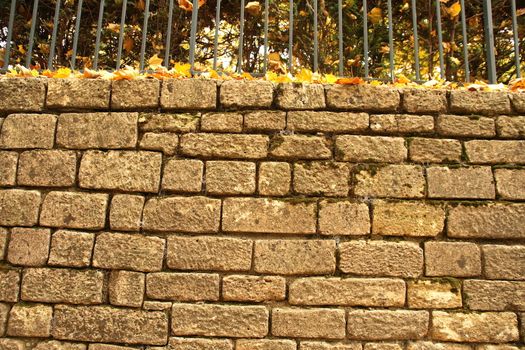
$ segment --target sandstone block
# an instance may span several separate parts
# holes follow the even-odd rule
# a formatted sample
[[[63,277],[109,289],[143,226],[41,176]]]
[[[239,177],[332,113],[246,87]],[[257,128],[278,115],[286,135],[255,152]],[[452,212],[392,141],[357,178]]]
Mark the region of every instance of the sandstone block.
[[[207,132],[241,132],[243,128],[243,115],[239,113],[232,113],[209,113],[202,115],[201,122],[201,130]]]
[[[71,228],[88,229],[100,229],[104,227],[105,223],[108,195],[99,193],[67,192],[58,192],[54,191],[47,194],[43,201],[40,222],[42,226]]]
[[[367,235],[370,231],[370,224],[369,209],[367,204],[348,201],[334,201],[326,200],[319,203],[319,232],[324,235]]]
[[[27,151],[20,154],[17,179],[18,184],[24,186],[66,187],[74,185],[76,174],[76,165],[77,157],[76,153],[72,151],[52,150],[36,150],[32,151]]]
[[[443,231],[445,219],[445,211],[442,206],[418,202],[397,202],[375,201],[373,205],[373,233],[379,235],[396,236],[434,237]]]
[[[111,88],[111,109],[117,110],[137,108],[154,108],[159,106],[160,85],[161,81],[156,79],[136,79],[134,80],[124,80],[112,81]]]
[[[100,112],[98,113],[71,113],[61,114],[58,119],[57,134],[57,144],[62,147],[72,149],[80,149],[101,148],[105,149],[126,148],[134,148],[137,143],[138,128],[137,124],[138,118],[138,113],[114,113]]]
[[[170,337],[169,340],[168,349],[171,350],[177,349],[178,350],[206,350],[210,349],[219,350],[233,350],[233,345],[231,340],[223,339],[216,339],[194,338],[190,338]]]
[[[368,343],[364,344],[363,349],[366,350],[403,350],[404,348],[403,344],[397,343],[386,343],[383,342],[379,343]]]
[[[160,101],[161,108],[166,109],[191,110],[194,109],[215,109],[217,102],[217,84],[215,80],[199,79],[169,79],[162,82]]]
[[[450,136],[471,137],[488,137],[488,138],[496,136],[495,123],[494,118],[484,117],[474,115],[470,116],[444,115],[439,115],[437,121],[437,130],[439,134]]]
[[[525,138],[525,116],[498,116],[496,120],[496,124],[497,132],[498,136],[505,138],[517,138],[521,139]]]
[[[108,109],[110,105],[110,99],[111,81],[104,79],[81,79],[70,78],[66,79],[48,79],[48,85],[46,103],[46,108],[71,109]]]
[[[357,278],[334,278],[312,277],[297,279],[291,283],[289,289],[289,303],[295,305],[322,305],[345,306],[394,307],[403,307],[405,300],[405,294],[406,290],[404,281],[400,279],[391,279],[379,278],[375,279]]]
[[[7,226],[34,226],[37,222],[41,198],[41,194],[37,191],[13,189],[7,190],[0,190],[0,225]]]
[[[229,161],[208,161],[206,164],[206,192],[210,194],[221,195],[250,194],[254,194],[256,187],[256,164],[253,162]]]
[[[0,229],[0,261],[4,260],[5,256],[7,252],[8,242],[8,233],[7,229],[1,228]]]
[[[245,339],[241,339],[236,341],[236,350],[296,350],[297,346],[296,342],[291,340],[263,339],[259,340]]]
[[[465,147],[468,159],[472,163],[487,164],[508,163],[525,164],[525,141],[497,140],[474,140],[465,142]]]
[[[403,109],[410,113],[437,113],[446,112],[448,107],[447,94],[446,90],[413,89],[405,89],[403,92]]]
[[[2,347],[2,350],[26,350],[26,343],[22,340],[4,338],[0,338],[0,347]]]
[[[284,130],[286,126],[286,112],[282,111],[254,111],[244,114],[244,127],[246,131],[263,131],[263,132]]]
[[[135,344],[162,345],[166,344],[168,333],[168,319],[167,314],[161,311],[146,311],[135,309],[115,308],[107,306],[82,306],[78,307],[63,305],[55,306],[53,336],[56,339],[73,340],[95,342],[109,342]]]
[[[292,160],[297,159],[326,159],[331,158],[332,153],[329,145],[328,144],[328,140],[323,137],[306,135],[275,135],[272,139],[270,145],[270,156],[280,159],[288,159]]]
[[[217,232],[219,228],[220,218],[221,200],[197,196],[195,197],[155,197],[148,200],[145,205],[143,212],[144,229],[152,231],[168,231],[191,232]]]
[[[11,309],[9,316],[9,320],[7,328],[7,335],[18,337],[49,337],[51,333],[51,329],[53,310],[51,306],[39,304],[31,305],[24,305],[16,304]]]
[[[516,200],[525,199],[525,169],[495,169],[494,174],[496,182],[496,187],[500,198],[505,199]]]
[[[15,303],[18,301],[20,280],[20,274],[18,270],[14,270],[0,269],[0,301],[5,302],[11,302]]]
[[[171,159],[165,164],[164,168],[162,182],[162,186],[163,190],[178,192],[198,192],[202,191],[204,166],[202,161],[191,159]]]
[[[398,164],[379,167],[372,167],[366,170],[361,170],[357,172],[355,176],[356,180],[355,192],[356,196],[375,197],[410,198],[420,198],[424,197],[425,191],[425,180],[422,167],[414,165],[396,165]]]
[[[50,341],[42,341],[37,344],[33,349],[34,350],[84,350],[88,349],[86,344],[78,343],[64,342],[52,340],[48,340]]]
[[[47,79],[36,79],[0,79],[0,109],[7,112],[14,111],[40,111],[44,108],[46,91]],[[23,98],[13,98],[13,96],[23,96]]]
[[[195,132],[198,128],[200,119],[200,114],[196,113],[140,113],[138,119],[140,130],[146,132],[156,132],[179,133]]]
[[[122,346],[106,344],[102,344],[98,343],[98,344],[91,343],[90,345],[89,343],[89,349],[87,350],[134,350],[137,348],[132,347]]]
[[[259,273],[291,275],[309,275],[330,274],[334,272],[336,263],[335,254],[335,242],[331,240],[259,240],[255,242],[254,255],[254,270]]]
[[[270,107],[273,101],[273,86],[271,82],[243,80],[229,80],[223,82],[220,87],[220,103],[223,107],[230,108],[263,107]]]
[[[461,144],[458,140],[444,139],[419,138],[415,138],[409,141],[409,159],[418,163],[455,163],[461,161],[462,152],[462,148]]]
[[[233,238],[209,237],[186,237],[168,236],[167,259],[167,265],[169,269],[190,270],[205,270],[228,271],[250,271],[252,254],[252,241],[248,240]]]
[[[342,339],[345,337],[345,314],[344,310],[338,309],[305,309],[283,308],[274,308],[272,311],[272,318],[271,333],[275,336],[281,336],[303,338],[313,338]]]
[[[408,291],[407,294],[408,305],[410,308],[423,309],[435,309],[462,308],[461,284],[452,282],[455,280],[450,280],[422,280],[408,281],[407,286]]]
[[[267,335],[268,331],[268,325],[269,311],[263,306],[244,306],[226,305],[198,304],[174,304],[172,308],[172,317],[171,330],[173,335],[194,335],[224,337],[240,337],[261,338]],[[215,322],[210,322],[211,318]]]
[[[509,99],[510,97],[512,107],[518,112],[521,113],[525,112],[525,96],[524,96],[520,93],[511,93],[513,92],[509,93]]]
[[[290,201],[276,199],[262,198],[228,198],[223,201],[222,224],[222,230],[226,232],[280,233],[283,234],[314,234],[316,231],[316,211],[317,206],[315,202],[306,200]]]
[[[7,261],[13,265],[34,266],[42,266],[46,264],[48,257],[50,242],[50,238],[51,234],[49,229],[31,228],[12,228],[7,255]]]
[[[349,190],[349,183],[350,167],[347,163],[337,162],[310,162],[306,163],[294,163],[294,179],[293,183],[295,192],[300,194],[311,195],[336,196],[342,197],[347,195]]]
[[[410,350],[472,350],[472,347],[470,345],[454,343],[441,343],[429,341],[412,341],[408,343],[407,349]]]
[[[423,270],[423,250],[416,243],[408,242],[399,242],[369,241],[360,240],[339,243],[339,269],[344,273],[368,276],[415,277],[421,276]]]
[[[483,259],[485,276],[490,279],[500,279],[525,280],[525,247],[516,245],[515,246],[495,245],[482,245]]]
[[[286,299],[286,281],[283,277],[273,276],[261,276],[239,275],[231,275],[223,277],[222,288],[222,295],[224,300],[229,301],[257,302],[274,301],[281,301]]]
[[[404,139],[399,137],[362,136],[348,135],[343,135],[336,138],[336,159],[344,161],[357,162],[370,162],[393,163],[403,162],[407,157],[407,150]]]
[[[498,345],[488,344],[483,344],[485,345],[480,345],[476,346],[476,350],[519,350],[519,348],[517,346],[505,344]]]
[[[181,153],[186,156],[208,158],[225,158],[229,159],[233,158],[256,159],[265,158],[268,153],[268,146],[269,140],[267,135],[247,135],[225,134],[203,134],[195,133],[182,135],[181,140]]]
[[[322,84],[310,84],[284,83],[278,85],[276,91],[276,103],[279,108],[292,110],[311,109],[320,109],[326,107],[324,88]]]
[[[145,275],[139,272],[125,271],[112,271],[110,275],[109,284],[109,302],[114,305],[134,307],[140,307],[142,306],[145,289]]]
[[[481,274],[481,253],[479,247],[475,243],[457,242],[425,242],[424,248],[425,250],[425,264],[427,276],[449,276],[460,277],[477,276]]]
[[[438,167],[431,167],[426,169],[428,186],[428,196],[431,198],[457,198],[480,199],[495,199],[495,185],[491,167],[486,167],[464,167],[460,168]]]
[[[505,281],[468,280],[463,283],[463,293],[464,291],[467,306],[472,310],[501,311],[525,311],[525,298],[522,297],[525,295],[525,282]]]
[[[0,304],[0,337],[4,337],[7,327],[7,323],[10,310],[11,306],[9,304],[1,303]]]
[[[110,226],[112,230],[133,231],[139,231],[142,225],[142,212],[144,205],[146,199],[142,196],[137,195],[115,194],[111,200],[110,217]]]
[[[362,85],[334,85],[329,87],[326,92],[327,106],[332,108],[339,109],[359,110],[381,112],[390,112],[399,110],[401,100],[399,91],[390,87],[377,87],[364,84]]]
[[[0,151],[0,169],[3,169],[0,173],[0,186],[14,186],[16,182],[16,176],[18,160],[18,153],[9,151]]]
[[[370,128],[373,132],[389,134],[408,133],[412,134],[431,133],[434,131],[434,118],[429,115],[419,115],[397,114],[379,114],[377,115],[370,115]]]
[[[468,91],[454,90],[450,94],[450,110],[453,112],[469,114],[476,113],[490,115],[505,114],[510,113],[511,109],[510,100],[507,92],[502,92]]]
[[[426,336],[429,326],[429,313],[425,311],[393,310],[353,310],[348,313],[348,325],[347,330],[349,338],[359,340],[363,339],[370,340],[401,340],[420,339]]]
[[[291,184],[291,168],[290,164],[283,162],[262,162],[259,166],[258,189],[260,195],[269,196],[283,196],[289,193]]]
[[[60,269],[48,268],[31,268],[25,270],[22,280],[21,295],[21,299],[25,301],[52,303],[91,304],[98,304],[103,302],[103,292],[104,276],[103,272],[95,270]]]
[[[332,343],[316,341],[301,341],[299,350],[361,350],[362,348],[361,344],[356,342],[350,343]]]
[[[339,133],[361,131],[368,129],[369,123],[369,117],[367,113],[333,112],[324,111],[320,112],[308,111],[297,111],[295,112],[288,112],[288,129],[300,132],[316,132]]]
[[[145,300],[143,303],[143,306],[142,306],[144,310],[165,311],[169,310],[173,304],[170,302]]]
[[[53,147],[54,143],[57,118],[55,115],[47,114],[11,114],[6,117],[3,122],[0,134],[0,148],[18,149],[33,148],[38,148],[49,149]]]
[[[192,273],[172,273],[160,272],[158,273],[151,273],[147,275],[146,284],[146,293],[149,298],[161,300],[186,301],[215,301],[219,300],[219,290],[220,278],[218,274]]]
[[[164,133],[146,132],[142,137],[139,143],[139,148],[145,150],[160,151],[164,154],[168,156],[176,154],[179,142],[179,136],[175,134],[171,133]]]
[[[57,230],[52,236],[51,241],[51,245],[48,263],[49,265],[79,267],[85,267],[90,265],[92,251],[95,239],[95,235],[91,233],[62,230]]]
[[[93,256],[93,266],[108,269],[123,269],[148,272],[161,270],[164,256],[165,240],[158,237],[146,236],[134,234],[103,233],[97,236]]]

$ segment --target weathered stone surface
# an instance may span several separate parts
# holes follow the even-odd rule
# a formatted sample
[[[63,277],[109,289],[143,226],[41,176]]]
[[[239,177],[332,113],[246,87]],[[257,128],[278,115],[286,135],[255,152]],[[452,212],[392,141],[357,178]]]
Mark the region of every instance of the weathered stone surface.
[[[0,348],[3,350],[26,350],[26,344],[25,342],[21,340],[4,338],[0,338]]]
[[[483,259],[485,276],[490,279],[500,279],[525,280],[525,246],[487,245],[481,246],[483,254]]]
[[[503,344],[499,345],[487,344],[483,344],[485,345],[480,345],[476,346],[476,350],[520,350],[519,347],[513,345]]]
[[[162,189],[175,192],[199,192],[202,190],[204,165],[202,161],[191,159],[170,159],[164,166],[162,181]]]
[[[409,147],[409,156],[410,160],[420,163],[455,163],[461,161],[462,152],[462,148],[461,144],[458,140],[446,139],[416,138],[410,140]]]
[[[336,159],[344,161],[359,162],[370,162],[393,163],[403,162],[407,157],[407,150],[404,139],[399,137],[364,136],[348,135],[344,135],[336,137]]]
[[[40,219],[40,224],[43,226],[72,228],[87,229],[100,229],[104,227],[108,202],[108,194],[76,192],[58,192],[54,191],[47,194],[43,201]]]
[[[494,137],[496,134],[494,118],[484,117],[473,115],[475,116],[439,115],[437,121],[437,130],[439,134],[450,136],[471,137]]]
[[[378,167],[371,167],[366,170],[361,170],[356,173],[355,177],[357,182],[355,186],[355,192],[356,196],[375,197],[410,198],[422,198],[425,193],[425,180],[422,167],[413,165],[399,165],[397,164]]]
[[[307,234],[314,234],[316,231],[316,203],[312,201],[302,200],[292,201],[264,198],[226,198],[223,203],[222,224],[222,230],[226,232],[252,232],[256,233]]]
[[[145,291],[145,275],[139,272],[125,271],[112,271],[110,275],[108,291],[109,289],[109,302],[114,305],[134,307],[141,307]]]
[[[472,163],[486,164],[507,163],[525,164],[525,141],[521,141],[487,140],[474,140],[465,142],[465,147],[468,159]]]
[[[9,320],[7,328],[7,335],[18,337],[49,337],[51,333],[51,329],[53,310],[51,306],[39,304],[31,305],[24,305],[16,304],[11,309],[9,316]]]
[[[47,114],[11,114],[6,117],[3,122],[0,134],[0,148],[18,149],[31,148],[38,148],[49,149],[53,147],[54,143],[57,118],[55,115]]]
[[[220,278],[218,274],[192,273],[173,273],[161,272],[159,273],[151,273],[147,275],[146,284],[146,293],[149,298],[162,300],[185,301],[215,301],[219,300],[219,290]]]
[[[219,228],[221,200],[197,196],[195,197],[155,197],[148,200],[145,205],[143,212],[144,229],[152,231],[205,232],[217,232]]]
[[[283,277],[273,276],[261,276],[239,275],[231,275],[223,278],[222,287],[222,295],[224,300],[229,301],[257,302],[272,301],[278,301],[285,300],[286,296],[286,281]]]
[[[364,84],[362,85],[333,85],[327,88],[326,94],[327,100],[327,106],[338,109],[361,110],[380,112],[380,111],[389,112],[398,111],[401,99],[399,91],[390,87],[377,87]]]
[[[102,271],[92,270],[58,269],[49,268],[31,268],[25,270],[22,278],[21,299],[27,301],[54,303],[89,304],[98,304],[103,302],[103,293],[104,275]]]
[[[0,337],[3,337],[5,334],[7,326],[7,322],[11,306],[8,304],[0,303]]]
[[[253,162],[229,161],[208,161],[206,164],[206,192],[210,194],[221,195],[252,194],[256,191],[256,164]]]
[[[407,293],[408,307],[413,308],[443,309],[450,308],[462,308],[461,284],[452,282],[455,280],[443,280],[439,279],[431,280],[421,280],[409,281],[407,284]]]
[[[353,310],[348,313],[348,325],[347,330],[349,339],[384,340],[399,340],[420,339],[426,336],[429,326],[429,313],[425,311],[393,310]]]
[[[192,132],[196,131],[199,125],[200,118],[200,114],[196,113],[140,113],[138,121],[140,130],[146,132],[157,132],[180,133]]]
[[[170,309],[172,305],[172,303],[171,302],[159,301],[155,301],[145,300],[142,307],[144,310],[148,310],[165,311]]]
[[[498,136],[505,138],[517,138],[521,139],[525,138],[525,116],[498,116],[496,120],[496,124]]]
[[[163,345],[167,342],[168,328],[168,319],[166,313],[159,311],[146,311],[133,309],[115,308],[107,306],[76,307],[64,305],[56,305],[54,315],[54,326],[52,334],[55,339],[74,340],[96,342],[110,342],[136,344]]]
[[[175,134],[171,133],[164,133],[146,132],[142,137],[139,143],[139,148],[145,150],[162,151],[165,155],[170,156],[174,155],[177,151],[178,146],[179,142],[179,136]]]
[[[168,346],[166,350],[207,350],[211,349],[218,350],[233,350],[233,344],[231,340],[223,339],[216,339],[194,338],[188,338],[170,337]]]
[[[286,126],[286,112],[282,111],[254,111],[244,114],[244,128],[248,131],[262,131],[266,132],[271,131],[277,131],[284,130]]]
[[[270,145],[270,156],[281,159],[288,159],[292,160],[297,159],[326,159],[331,158],[332,152],[326,138],[317,136],[303,135],[275,135],[272,139]]]
[[[48,79],[48,85],[46,103],[46,108],[73,109],[107,109],[110,105],[110,99],[111,81],[106,79],[80,79],[71,78],[67,79]]]
[[[345,273],[368,276],[416,277],[420,276],[423,271],[423,251],[417,244],[410,242],[394,242],[358,240],[339,244],[339,269]]]
[[[412,89],[405,89],[403,92],[403,108],[406,112],[413,113],[437,113],[446,112],[448,107],[447,94],[446,90],[413,89]]]
[[[511,93],[513,92],[509,93],[509,97],[511,101],[512,106],[517,112],[521,113],[525,112],[525,96],[520,93],[522,92]]]
[[[368,343],[364,344],[363,349],[366,350],[402,350],[405,348],[399,343],[386,343],[382,342],[380,343]]]
[[[265,158],[268,153],[269,138],[265,135],[246,135],[224,134],[213,134],[195,133],[193,134],[186,134],[181,137],[181,153],[188,156],[207,158],[233,158],[256,159]]]
[[[149,272],[152,271],[161,271],[164,254],[165,240],[158,237],[146,236],[134,234],[121,234],[110,232],[112,233],[103,233],[97,236],[93,256],[93,266],[108,269],[124,269]]]
[[[496,186],[498,194],[502,199],[507,199],[516,200],[525,199],[525,169],[494,169],[494,174],[496,182]]]
[[[408,343],[407,349],[410,350],[472,350],[471,346],[465,344],[449,343],[440,343],[428,341],[414,341]]]
[[[8,242],[8,233],[7,229],[3,228],[0,227],[0,261],[4,260],[5,256],[7,252]]]
[[[18,270],[14,270],[0,269],[0,301],[7,302],[11,302],[15,303],[18,301],[20,280],[20,274]]]
[[[334,196],[342,197],[347,195],[349,190],[349,183],[350,167],[347,163],[337,162],[310,162],[306,163],[294,163],[294,176],[293,183],[294,191],[299,194],[311,195]]]
[[[0,173],[0,186],[11,186],[15,185],[16,181],[16,177],[18,160],[18,153],[14,152],[6,151],[0,151],[0,169],[3,169]]]
[[[220,87],[220,103],[222,107],[231,108],[238,107],[242,108],[249,107],[270,107],[273,101],[273,86],[271,82],[264,82],[253,80],[227,80],[222,83]]]
[[[160,85],[161,81],[156,79],[135,79],[133,80],[122,80],[112,81],[111,88],[111,109],[118,110],[136,108],[153,108],[158,107],[159,103]]]
[[[215,109],[217,104],[217,84],[215,80],[199,79],[166,79],[162,81],[160,101],[161,108],[166,109],[188,110],[195,109]]]
[[[19,185],[28,186],[63,187],[73,186],[75,182],[77,154],[73,151],[51,150],[35,150],[33,151],[26,151],[20,154],[18,169],[17,181]]]
[[[52,236],[48,264],[50,265],[79,267],[84,267],[90,265],[92,251],[95,239],[95,235],[91,233],[62,230],[57,230]]]
[[[173,304],[172,311],[171,330],[173,335],[194,335],[226,337],[241,337],[260,338],[266,336],[268,332],[268,325],[269,311],[263,306],[247,306],[199,304]],[[211,318],[215,322],[210,322]]]
[[[273,308],[272,315],[271,333],[275,336],[281,336],[303,338],[313,338],[342,339],[345,337],[345,314],[344,310],[338,309],[304,309],[282,308]]]
[[[283,162],[263,162],[259,165],[258,188],[259,195],[270,196],[283,196],[289,193],[291,184],[291,168],[290,164]]]
[[[100,151],[86,151],[82,158],[79,173],[79,179],[80,187],[92,189],[104,189],[124,191],[145,192],[158,192],[160,181],[162,159],[162,155],[158,152],[136,151],[110,151],[106,152]]]
[[[376,115],[370,115],[370,128],[373,132],[389,134],[406,133],[430,133],[434,131],[434,118],[429,115],[419,115],[397,114],[380,114]]]
[[[450,92],[450,111],[455,112],[468,114],[477,113],[489,115],[493,115],[510,113],[511,109],[510,100],[507,92],[499,92],[493,91],[489,92],[481,91],[466,91],[456,90]]]
[[[0,110],[8,112],[11,111],[41,111],[44,107],[46,91],[47,79],[39,79],[35,78],[27,79],[6,79],[0,79]],[[23,96],[23,98],[13,98],[13,96]]]
[[[86,350],[88,345],[80,343],[63,342],[54,340],[51,340],[47,341],[42,341],[37,344],[33,349],[34,350]]]
[[[168,241],[167,258],[167,265],[169,269],[190,270],[206,270],[229,271],[250,271],[251,263],[253,241],[234,238],[210,237],[185,237],[169,236],[167,240]]]
[[[431,330],[432,339],[443,341],[472,342],[477,342],[500,343],[515,341],[519,340],[518,326],[518,322],[516,314],[510,312],[462,313],[450,313],[439,311],[433,311],[432,318],[432,322],[433,326]]]
[[[113,113],[102,112],[98,113],[71,113],[61,114],[58,119],[57,134],[57,144],[62,147],[72,149],[80,149],[101,148],[105,149],[126,148],[133,148],[136,146],[138,137],[138,128],[137,124],[138,118],[138,113]]]
[[[525,237],[525,232],[522,228],[525,221],[525,205],[519,204],[489,204],[487,205],[460,205],[454,208],[449,211],[447,230],[447,234],[451,237],[501,239],[516,239]]]
[[[503,311],[525,311],[525,282],[505,281],[468,280],[463,283],[463,289],[467,306],[472,310]]]
[[[145,200],[144,196],[134,195],[117,194],[112,197],[110,212],[110,226],[112,230],[133,231],[139,231],[142,225],[142,211],[144,206]]]
[[[13,265],[34,266],[42,266],[46,264],[48,257],[51,233],[49,229],[35,228],[12,228],[7,255],[7,261]]]
[[[335,252],[335,242],[331,240],[259,240],[255,242],[254,255],[254,270],[259,273],[291,275],[309,275],[330,274],[334,272],[336,263]]]
[[[292,110],[313,109],[320,109],[326,106],[324,89],[323,85],[319,84],[289,83],[278,84],[276,91],[276,103],[279,108]]]
[[[375,201],[373,205],[373,233],[379,235],[396,236],[434,237],[443,231],[445,219],[445,211],[442,206],[418,202],[397,202]]]
[[[361,350],[362,348],[361,344],[356,342],[352,343],[333,343],[314,341],[301,341],[299,350]]]
[[[367,113],[331,112],[325,111],[321,112],[307,111],[299,111],[295,112],[288,112],[287,124],[288,129],[300,132],[318,132],[337,133],[361,131],[368,129],[369,123],[369,117]]]
[[[403,307],[405,300],[405,294],[406,290],[404,281],[400,279],[391,279],[379,278],[375,279],[357,278],[335,278],[314,277],[297,279],[290,284],[289,291],[289,300],[290,304],[301,305],[318,305],[351,306],[388,307]]]
[[[87,350],[136,350],[136,348],[132,347],[122,346],[106,344],[95,344],[91,343],[90,345],[89,343],[89,349]]]
[[[320,202],[319,217],[319,232],[324,235],[367,235],[370,231],[370,224],[369,209],[367,205],[363,203],[359,203],[348,201],[332,201],[328,200]]]
[[[202,115],[201,122],[201,130],[207,132],[241,132],[243,128],[243,115],[239,113],[229,112],[223,113],[210,113]]]
[[[32,226],[36,224],[38,216],[41,198],[41,192],[16,189],[11,189],[7,190],[0,190],[0,225],[7,226]]]
[[[425,264],[427,276],[449,276],[460,277],[477,276],[481,274],[481,253],[479,247],[475,243],[459,242],[430,242],[425,242],[424,248],[425,250]]]
[[[428,196],[431,198],[456,198],[479,199],[495,199],[495,185],[491,167],[485,167],[464,167],[460,168],[438,167],[431,167],[426,169],[428,188]]]
[[[236,341],[236,350],[296,350],[297,346],[296,342],[291,340],[264,339],[260,340],[241,339]]]

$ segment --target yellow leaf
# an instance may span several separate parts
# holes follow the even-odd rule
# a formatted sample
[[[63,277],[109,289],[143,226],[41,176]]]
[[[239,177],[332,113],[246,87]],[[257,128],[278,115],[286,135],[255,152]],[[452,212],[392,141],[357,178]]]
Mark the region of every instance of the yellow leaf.
[[[68,68],[59,68],[55,73],[54,71],[53,78],[69,78],[71,75],[71,70]]]
[[[251,74],[247,72],[243,72],[241,75],[241,77],[247,80],[254,80],[254,78]]]
[[[460,14],[461,10],[461,6],[459,2],[460,1],[456,2],[449,7],[447,9],[447,13],[448,13],[450,17],[454,18],[458,16]]]
[[[400,84],[405,84],[410,83],[410,80],[404,75],[402,74],[398,76],[399,77],[395,79],[395,83]]]
[[[311,83],[312,82],[313,74],[311,70],[304,68],[303,67],[297,75],[296,73],[295,79],[296,77],[296,81],[301,82]]]
[[[248,2],[248,3],[245,7],[246,12],[254,16],[258,16],[261,12],[262,8],[259,2],[257,1],[250,1],[252,2]]]
[[[377,7],[375,7],[368,13],[368,17],[372,24],[378,24],[382,19],[383,18],[382,9]]]
[[[324,76],[326,83],[332,84],[336,83],[337,79],[338,79],[335,75],[331,74],[327,74]]]
[[[377,80],[372,80],[370,83],[371,86],[380,86],[384,84],[381,81]]]
[[[18,46],[18,50],[21,54],[25,54],[26,52],[26,51],[23,45],[19,44]]]
[[[140,75],[139,71],[129,66],[126,66],[125,68],[115,71],[113,75],[113,80],[131,80],[135,79]]]
[[[154,70],[160,68],[162,65],[162,59],[157,56],[157,54],[156,54],[153,56],[148,60],[149,68]]]
[[[183,77],[191,77],[191,65],[189,64],[183,64],[179,62],[176,62],[174,65],[174,70],[177,75]]]

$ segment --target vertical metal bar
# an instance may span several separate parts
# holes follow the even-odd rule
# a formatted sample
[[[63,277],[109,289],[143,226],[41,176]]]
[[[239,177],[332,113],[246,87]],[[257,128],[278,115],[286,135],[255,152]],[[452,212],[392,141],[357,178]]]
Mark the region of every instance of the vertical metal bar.
[[[339,50],[338,57],[338,72],[339,76],[343,76],[343,62],[344,58],[343,49],[343,26],[342,5],[342,0],[338,0],[338,52]]]
[[[263,68],[263,72],[266,76],[267,71],[268,59],[268,31],[269,11],[269,0],[265,0],[264,21],[264,55]]]
[[[292,65],[293,57],[293,32],[294,20],[293,9],[294,5],[293,0],[290,0],[289,5],[289,35],[288,56],[289,56],[288,69],[289,73],[292,73],[292,69],[293,63]]]
[[[170,0],[169,3],[168,24],[166,36],[166,45],[164,61],[164,65],[167,69],[169,66],[170,51],[171,39],[172,28],[173,14],[174,0]]]
[[[413,33],[414,37],[414,54],[415,64],[416,76],[416,80],[419,81],[421,80],[420,75],[419,49],[418,29],[417,16],[416,0],[411,0],[412,14]]]
[[[468,53],[468,39],[467,35],[466,14],[465,15],[466,10],[464,0],[460,0],[461,10],[462,37],[463,51],[464,60],[465,78],[466,82],[470,82],[470,73]]]
[[[445,78],[444,63],[443,42],[441,16],[441,1],[439,0],[435,0],[436,11],[436,15],[438,42],[439,55],[440,73],[440,78]]]
[[[28,44],[28,48],[26,56],[26,68],[29,68],[31,63],[32,54],[34,43],[34,36],[36,28],[36,24],[38,19],[37,17],[39,0],[34,0],[33,7],[31,25],[29,40]]]
[[[194,72],[195,55],[196,41],[197,22],[198,18],[198,0],[193,0],[191,27],[190,36],[190,53],[189,51],[190,71],[192,75]]]
[[[103,18],[104,8],[105,4],[105,0],[101,0],[100,3],[98,20],[97,25],[96,37],[95,48],[95,53],[94,57],[93,68],[96,70],[98,67],[98,62],[100,46],[101,33]]]
[[[7,69],[9,65],[12,34],[14,22],[15,10],[16,4],[16,0],[11,0],[10,12],[9,19],[7,35],[5,51],[4,60],[4,64],[3,69]]]
[[[318,0],[314,0],[314,9],[313,13],[314,19],[313,18],[314,34],[314,53],[313,68],[314,72],[318,72]]]
[[[241,73],[242,69],[243,56],[244,34],[244,24],[245,0],[241,0],[241,4],[240,25],[240,34],[239,41],[238,56],[237,73]]]
[[[389,47],[389,53],[390,75],[392,82],[395,78],[394,73],[394,54],[393,33],[393,29],[392,8],[392,0],[388,0],[387,2],[388,10],[388,19],[389,25],[388,25]]]
[[[363,0],[363,35],[364,57],[364,63],[365,61],[364,70],[364,74],[365,78],[369,78],[369,53],[368,32],[368,17],[367,4],[367,0]]]
[[[493,30],[492,11],[492,0],[483,0],[484,18],[485,35],[486,45],[486,57],[487,71],[488,79],[490,84],[495,84],[497,80],[496,73],[495,57],[494,36]]]
[[[78,0],[77,12],[76,17],[77,15],[75,26],[75,31],[74,35],[72,52],[71,63],[71,69],[73,70],[75,69],[77,52],[78,44],[78,40],[80,28],[80,24],[82,7],[83,0]]]
[[[215,25],[214,46],[213,67],[214,71],[215,70],[217,69],[218,51],[218,41],[220,22],[220,10],[221,0],[217,0],[216,11]]]
[[[118,47],[117,55],[116,70],[120,69],[122,52],[124,35],[124,31],[126,15],[127,4],[127,0],[123,0],[121,14],[121,18],[119,34]]]
[[[515,56],[516,74],[517,78],[520,78],[521,76],[520,62],[519,45],[517,18],[516,11],[516,0],[511,0],[511,10],[512,20],[513,30],[514,52]]]
[[[52,38],[50,46],[50,51],[48,61],[48,69],[52,69],[53,67],[52,66],[53,60],[55,53],[56,40],[58,28],[58,22],[61,3],[61,0],[56,0],[56,3],[54,17],[54,21],[52,34]]]
[[[140,64],[139,68],[142,72],[144,69],[145,54],[147,35],[148,24],[149,14],[149,10],[150,0],[146,0],[145,3],[145,8],[143,25],[142,32],[142,38],[140,56]]]

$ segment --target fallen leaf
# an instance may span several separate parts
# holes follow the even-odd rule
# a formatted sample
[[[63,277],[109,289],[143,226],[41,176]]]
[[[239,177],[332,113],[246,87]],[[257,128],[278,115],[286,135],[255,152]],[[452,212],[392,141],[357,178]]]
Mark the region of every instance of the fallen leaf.
[[[336,84],[347,85],[357,85],[364,84],[365,82],[362,78],[358,77],[355,77],[351,78],[341,78],[337,79]]]
[[[251,15],[256,16],[260,15],[262,8],[259,2],[257,1],[250,1],[252,2],[248,2],[248,3],[245,7],[246,12],[247,12]]]
[[[458,16],[460,14],[461,10],[461,6],[459,2],[460,1],[456,2],[446,9],[450,17],[454,18]]]
[[[162,64],[163,60],[157,56],[157,54],[153,55],[148,61],[149,68],[155,70],[162,66]]]
[[[382,9],[378,7],[374,7],[373,10],[372,8],[368,14],[368,17],[372,24],[378,24],[383,18]]]

